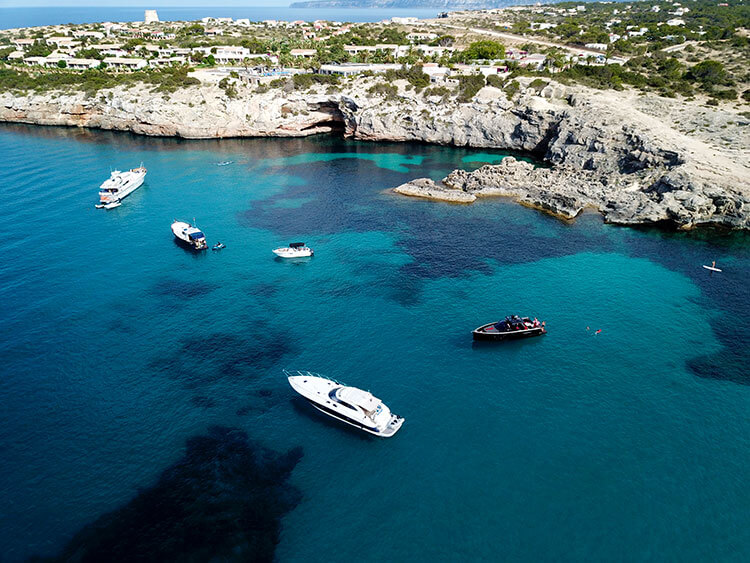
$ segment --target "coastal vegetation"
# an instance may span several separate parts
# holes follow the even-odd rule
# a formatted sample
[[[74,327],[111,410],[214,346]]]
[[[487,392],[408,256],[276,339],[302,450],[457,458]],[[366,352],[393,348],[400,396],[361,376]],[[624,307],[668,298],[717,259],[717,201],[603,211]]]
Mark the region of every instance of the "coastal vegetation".
[[[423,72],[423,67],[420,65],[416,65],[409,67],[405,65],[398,70],[390,69],[384,73],[385,80],[389,82],[394,82],[395,80],[404,79],[418,92],[430,85],[430,76]]]
[[[114,88],[118,86],[130,86],[141,83],[152,86],[155,91],[169,93],[185,87],[199,85],[200,81],[188,75],[188,69],[184,67],[168,67],[160,69],[151,69],[129,73],[115,73],[104,70],[94,69],[81,72],[69,72],[53,70],[44,70],[33,73],[25,72],[12,68],[0,68],[0,91],[9,91],[23,94],[30,92],[41,93],[57,90],[73,90],[82,91],[91,96],[101,90]]]
[[[470,43],[466,49],[456,52],[453,57],[453,61],[466,63],[477,60],[493,61],[505,58],[505,48],[503,44],[493,40],[481,40]]]
[[[292,82],[295,89],[308,89],[314,85],[318,84],[325,85],[334,85],[339,83],[339,77],[335,75],[331,75],[312,73],[306,73],[304,74],[296,74],[292,76]]]
[[[365,79],[377,72],[386,86],[404,79],[413,93],[443,88],[462,104],[470,101],[485,84],[505,91],[510,98],[520,91],[520,77],[613,90],[633,89],[670,98],[696,99],[710,105],[733,103],[743,112],[750,99],[750,8],[739,0],[719,3],[697,0],[683,6],[679,2],[647,1],[635,3],[564,3],[453,13],[447,18],[427,21],[405,18],[376,23],[292,22],[230,22],[207,19],[202,22],[167,22],[117,28],[104,43],[103,23],[0,32],[0,90],[22,92],[79,89],[89,94],[115,86],[142,83],[167,93],[205,81],[219,86],[230,99],[243,95],[242,84],[252,84],[257,94],[275,88],[305,91],[321,87],[332,93],[355,77],[338,78],[352,72]],[[393,98],[394,89],[367,83],[372,92]],[[192,69],[215,69],[216,78],[189,74]],[[334,66],[355,63],[362,67],[339,72]],[[71,56],[86,61],[85,66],[69,64]]]

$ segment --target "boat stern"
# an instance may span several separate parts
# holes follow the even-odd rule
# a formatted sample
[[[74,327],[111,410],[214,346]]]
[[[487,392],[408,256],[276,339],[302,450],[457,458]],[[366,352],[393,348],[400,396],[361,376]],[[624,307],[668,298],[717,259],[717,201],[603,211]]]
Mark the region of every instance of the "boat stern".
[[[387,426],[382,430],[380,434],[384,437],[390,437],[394,435],[401,427],[405,419],[401,417],[394,414],[391,419]]]

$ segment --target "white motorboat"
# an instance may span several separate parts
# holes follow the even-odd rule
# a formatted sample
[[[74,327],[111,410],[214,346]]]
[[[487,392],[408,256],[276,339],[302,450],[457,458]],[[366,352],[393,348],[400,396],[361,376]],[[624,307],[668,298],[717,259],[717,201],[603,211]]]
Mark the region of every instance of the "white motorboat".
[[[315,408],[332,417],[372,434],[383,437],[391,437],[398,431],[404,422],[404,418],[391,413],[390,409],[379,399],[373,396],[370,392],[342,384],[315,373],[304,371],[290,371],[284,370],[293,389],[310,402]]]
[[[103,207],[109,209],[108,205],[118,203],[142,185],[146,176],[147,170],[141,165],[140,167],[124,172],[116,170],[111,172],[110,178],[101,184],[99,191],[100,204],[96,207]]]
[[[180,242],[196,250],[203,250],[207,248],[207,244],[204,233],[195,226],[185,222],[175,220],[171,226],[172,231],[176,239]]]
[[[276,255],[283,258],[292,258],[309,257],[314,255],[314,250],[306,246],[304,242],[289,243],[291,244],[287,247],[282,247],[272,250]]]

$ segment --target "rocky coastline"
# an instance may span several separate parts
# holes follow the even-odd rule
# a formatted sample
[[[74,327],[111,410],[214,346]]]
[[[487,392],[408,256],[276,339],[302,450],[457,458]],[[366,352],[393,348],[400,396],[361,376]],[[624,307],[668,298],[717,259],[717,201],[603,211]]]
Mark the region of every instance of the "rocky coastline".
[[[721,136],[682,131],[669,119],[653,113],[685,115],[692,111],[704,120],[706,113],[691,107],[674,109],[680,102],[656,98],[649,100],[628,92],[598,91],[550,83],[541,90],[525,86],[511,101],[501,89],[483,87],[471,102],[460,104],[452,98],[416,94],[405,81],[397,81],[398,95],[390,100],[369,92],[377,77],[350,80],[336,89],[272,89],[264,92],[238,83],[237,95],[231,98],[217,85],[190,86],[169,94],[142,87],[119,87],[90,96],[84,93],[0,94],[0,121],[7,122],[99,128],[157,136],[176,136],[190,139],[263,136],[287,137],[336,132],[355,139],[374,141],[411,141],[527,152],[536,155],[547,165],[541,168],[513,158],[469,172],[456,169],[439,184],[422,178],[397,187],[395,193],[462,203],[489,196],[503,196],[570,220],[587,207],[599,210],[608,222],[626,225],[652,224],[679,229],[713,226],[731,229],[750,229],[750,126],[740,118],[732,123],[733,143],[723,142]],[[671,104],[668,111],[654,112],[654,104]]]

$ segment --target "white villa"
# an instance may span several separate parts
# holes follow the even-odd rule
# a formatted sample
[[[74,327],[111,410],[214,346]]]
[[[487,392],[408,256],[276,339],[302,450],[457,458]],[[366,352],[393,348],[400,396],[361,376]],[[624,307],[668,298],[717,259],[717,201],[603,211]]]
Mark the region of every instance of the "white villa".
[[[291,56],[297,58],[308,58],[313,57],[317,55],[317,50],[313,49],[293,49],[289,52]]]
[[[322,74],[335,74],[347,76],[355,75],[360,73],[369,71],[377,73],[389,70],[396,70],[401,68],[401,64],[371,64],[349,63],[345,63],[343,64],[327,64],[321,65],[319,72]]]
[[[253,53],[247,48],[239,46],[217,46],[215,47],[199,47],[192,50],[195,52],[203,52],[205,56],[212,55],[217,63],[222,65],[231,64],[240,64],[246,59],[252,60],[255,59],[267,59],[273,64],[278,64],[278,56],[273,54],[257,54]]]
[[[427,41],[435,39],[439,36],[435,33],[429,32],[413,32],[406,35],[407,39],[411,41]]]
[[[66,68],[77,70],[84,70],[96,68],[101,62],[95,59],[77,58],[59,54],[52,54],[46,57],[33,56],[24,58],[24,63],[28,65],[40,66],[48,68],[55,68],[59,66],[60,61],[64,61]]]
[[[105,57],[103,61],[109,67],[120,69],[137,70],[148,66],[148,62],[144,59],[140,58],[108,57]]]

